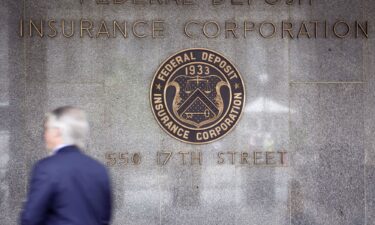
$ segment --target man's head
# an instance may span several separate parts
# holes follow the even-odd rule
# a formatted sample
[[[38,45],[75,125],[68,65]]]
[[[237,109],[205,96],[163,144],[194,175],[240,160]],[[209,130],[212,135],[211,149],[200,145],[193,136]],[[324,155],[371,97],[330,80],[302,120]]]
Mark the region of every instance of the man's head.
[[[70,106],[64,106],[56,109],[51,112],[47,113],[46,118],[44,124],[44,138],[47,150],[51,151],[59,145],[75,145],[84,150],[86,144],[86,140],[88,136],[89,130],[89,125],[84,111],[78,108]]]

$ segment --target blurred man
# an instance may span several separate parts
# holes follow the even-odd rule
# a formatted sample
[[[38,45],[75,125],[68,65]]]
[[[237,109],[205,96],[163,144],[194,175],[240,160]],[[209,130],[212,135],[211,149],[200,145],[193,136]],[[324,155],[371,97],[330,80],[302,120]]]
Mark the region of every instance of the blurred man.
[[[82,151],[85,147],[85,142],[88,136],[89,128],[85,113],[81,110],[74,107],[67,106],[58,108],[48,114],[47,115],[44,126],[44,140],[50,156],[37,162],[33,169],[29,189],[28,197],[21,215],[21,225],[107,225],[110,221],[112,205],[111,204],[111,193],[109,176],[105,167],[95,160],[85,155]]]

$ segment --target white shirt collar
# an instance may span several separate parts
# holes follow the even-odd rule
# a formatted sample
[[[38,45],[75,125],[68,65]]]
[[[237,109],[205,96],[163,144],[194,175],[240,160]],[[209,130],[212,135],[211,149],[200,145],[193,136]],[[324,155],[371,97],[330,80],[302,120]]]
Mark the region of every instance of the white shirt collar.
[[[51,155],[52,155],[56,154],[59,150],[63,148],[72,145],[70,144],[62,144],[57,146],[51,151]]]

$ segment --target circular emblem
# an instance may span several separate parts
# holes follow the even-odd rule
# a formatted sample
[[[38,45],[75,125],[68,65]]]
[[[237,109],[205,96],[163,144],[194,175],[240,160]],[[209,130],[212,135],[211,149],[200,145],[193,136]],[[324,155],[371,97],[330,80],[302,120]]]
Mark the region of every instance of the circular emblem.
[[[211,142],[220,138],[226,134],[235,126],[239,119],[244,106],[245,99],[244,86],[240,73],[231,62],[221,55],[211,50],[198,48],[200,49],[188,49],[180,52],[170,57],[159,67],[154,76],[151,86],[150,100],[154,115],[161,127],[172,136],[182,141],[195,144],[202,144]]]

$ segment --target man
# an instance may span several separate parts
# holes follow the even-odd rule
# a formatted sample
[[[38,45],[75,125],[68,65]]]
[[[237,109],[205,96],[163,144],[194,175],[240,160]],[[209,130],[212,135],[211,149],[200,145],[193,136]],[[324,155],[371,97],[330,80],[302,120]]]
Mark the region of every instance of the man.
[[[74,107],[67,106],[58,108],[47,115],[44,127],[44,138],[46,147],[50,152],[50,156],[40,161],[34,166],[29,189],[28,198],[21,216],[21,225],[107,225],[110,221],[112,205],[111,204],[111,193],[109,176],[105,167],[95,160],[81,153],[85,146],[85,141],[88,135],[89,128],[85,113],[81,110]]]

